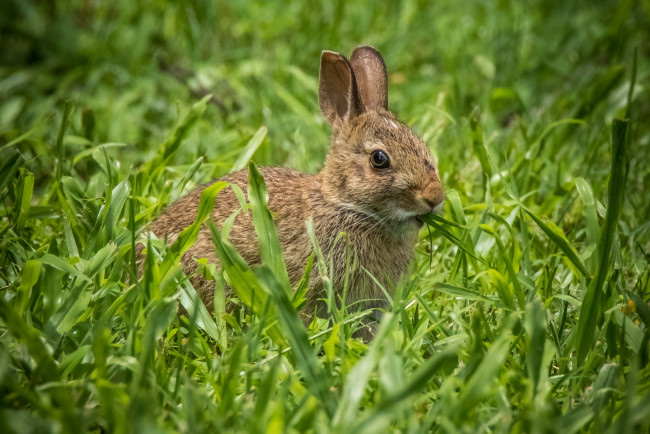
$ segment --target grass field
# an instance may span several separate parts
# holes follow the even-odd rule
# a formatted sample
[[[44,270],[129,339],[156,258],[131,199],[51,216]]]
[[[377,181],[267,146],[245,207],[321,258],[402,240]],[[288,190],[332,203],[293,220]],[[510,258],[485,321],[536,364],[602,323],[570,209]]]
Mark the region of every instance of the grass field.
[[[650,428],[650,85],[650,3],[646,1],[481,1],[307,2],[182,0],[130,2],[4,0],[0,22],[0,432],[430,432],[648,432]],[[349,54],[357,44],[370,44],[382,51],[389,70],[389,107],[425,139],[438,162],[448,196],[443,217],[422,230],[411,274],[393,290],[392,310],[384,316],[376,339],[368,345],[352,337],[360,312],[336,312],[305,329],[295,315],[296,304],[266,266],[252,269],[234,259],[224,271],[243,301],[252,294],[269,301],[267,309],[252,311],[242,307],[226,315],[217,302],[217,316],[193,307],[196,295],[180,270],[179,259],[191,236],[170,247],[152,242],[144,274],[138,281],[134,247],[147,223],[165,206],[193,187],[252,162],[316,172],[321,168],[329,143],[329,127],[320,117],[317,98],[319,55],[324,48]],[[224,272],[203,267],[223,291]],[[179,302],[188,307],[189,318],[176,315]],[[261,246],[274,255],[274,243]],[[316,256],[313,267],[327,266]]]

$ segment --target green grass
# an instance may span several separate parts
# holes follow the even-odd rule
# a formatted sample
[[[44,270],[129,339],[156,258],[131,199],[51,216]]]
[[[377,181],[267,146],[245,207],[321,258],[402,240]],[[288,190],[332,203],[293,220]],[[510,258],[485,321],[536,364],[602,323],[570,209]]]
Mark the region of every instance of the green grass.
[[[0,432],[212,432],[216,431],[415,432],[647,432],[650,427],[650,164],[650,5],[637,1],[439,2],[398,1],[373,5],[339,1],[321,4],[240,1],[44,2],[9,0],[3,5],[0,23]],[[317,83],[320,50],[348,52],[361,43],[375,45],[387,59],[390,107],[427,141],[438,162],[448,196],[444,218],[431,217],[422,232],[411,274],[391,291],[392,305],[371,345],[351,337],[365,312],[338,310],[330,298],[331,315],[304,327],[296,315],[306,285],[289,288],[260,174],[252,169],[250,205],[266,264],[251,269],[227,241],[228,228],[210,228],[224,269],[203,265],[199,271],[216,282],[215,318],[201,304],[179,265],[179,257],[191,244],[223,184],[207,190],[197,221],[171,246],[150,239],[144,272],[139,279],[134,250],[144,227],[162,208],[193,187],[246,165],[250,158],[258,165],[283,165],[314,173],[320,168],[327,151],[329,130],[317,111]],[[223,297],[226,283],[237,293],[237,308],[226,314]],[[328,263],[317,250],[307,266],[327,272]],[[186,307],[187,316],[177,316],[178,303]]]

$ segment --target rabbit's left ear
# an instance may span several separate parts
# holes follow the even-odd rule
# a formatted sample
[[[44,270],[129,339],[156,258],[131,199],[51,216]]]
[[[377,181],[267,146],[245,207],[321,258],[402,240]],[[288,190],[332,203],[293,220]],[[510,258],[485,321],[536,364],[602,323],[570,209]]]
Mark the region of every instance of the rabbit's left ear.
[[[328,122],[334,126],[339,125],[356,116],[361,112],[361,104],[353,71],[351,66],[347,59],[342,55],[338,53],[330,51],[323,51],[321,57],[321,61],[319,85],[319,103],[321,111]]]
[[[350,59],[350,63],[353,70],[360,98],[365,110],[382,108],[386,110],[388,101],[387,75],[386,68],[383,58],[377,50],[369,46],[361,46],[355,49]]]

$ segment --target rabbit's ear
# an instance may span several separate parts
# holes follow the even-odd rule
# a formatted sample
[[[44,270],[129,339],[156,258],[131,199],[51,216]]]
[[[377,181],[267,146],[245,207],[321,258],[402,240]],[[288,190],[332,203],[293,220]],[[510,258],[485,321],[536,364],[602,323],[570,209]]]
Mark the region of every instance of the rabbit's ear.
[[[361,46],[355,49],[350,59],[357,85],[360,98],[365,110],[381,108],[387,109],[388,98],[387,79],[386,67],[383,59],[379,52],[370,46]]]
[[[342,55],[338,53],[326,50],[322,52],[321,59],[319,86],[319,103],[322,114],[330,124],[334,124],[336,120],[344,121],[359,114],[361,105],[358,94],[355,78],[352,68],[346,58]]]

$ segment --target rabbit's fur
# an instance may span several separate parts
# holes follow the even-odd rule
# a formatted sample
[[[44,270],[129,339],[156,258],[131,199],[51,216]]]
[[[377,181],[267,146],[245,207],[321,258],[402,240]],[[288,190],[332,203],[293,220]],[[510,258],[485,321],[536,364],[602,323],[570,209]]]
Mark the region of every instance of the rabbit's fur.
[[[387,110],[387,81],[385,65],[381,56],[374,48],[364,46],[356,49],[349,62],[343,55],[328,51],[322,52],[319,89],[320,110],[332,126],[332,143],[323,170],[314,176],[282,168],[261,168],[268,190],[269,208],[275,217],[278,235],[291,282],[294,286],[300,279],[312,249],[305,223],[309,218],[313,219],[315,234],[323,252],[333,265],[333,287],[340,296],[346,271],[346,257],[348,249],[356,259],[356,267],[350,271],[346,304],[368,299],[361,307],[385,307],[385,296],[364,270],[369,272],[388,289],[408,270],[421,223],[416,216],[431,212],[442,203],[445,197],[438,171],[424,142]],[[195,219],[200,196],[206,185],[196,189],[169,206],[151,225],[151,230],[159,237],[167,237],[172,240]],[[183,267],[210,312],[213,306],[214,284],[203,279],[197,271],[196,259],[206,257],[215,264],[219,263],[208,228],[202,227],[196,242],[183,256]],[[250,213],[239,212],[228,238],[250,265],[260,263],[260,252]],[[213,213],[213,218],[219,227],[240,205],[231,189],[224,189],[218,195]],[[306,319],[313,315],[319,299],[323,298],[322,283],[314,266],[307,296],[307,302],[301,311]],[[248,172],[244,169],[220,179],[247,190]],[[372,153],[381,149],[390,158],[390,167],[377,169],[371,165]],[[349,245],[336,238],[344,231]]]

